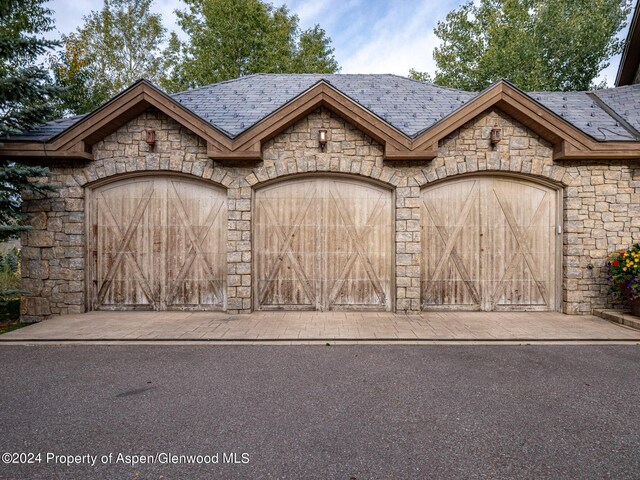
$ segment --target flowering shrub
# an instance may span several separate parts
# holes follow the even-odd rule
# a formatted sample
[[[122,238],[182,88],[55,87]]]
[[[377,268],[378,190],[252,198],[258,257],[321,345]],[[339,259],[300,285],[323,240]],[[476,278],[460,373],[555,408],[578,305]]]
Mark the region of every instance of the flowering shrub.
[[[622,293],[626,300],[633,301],[640,299],[640,244],[636,243],[629,250],[614,252],[609,260],[609,279],[612,281],[612,290]]]

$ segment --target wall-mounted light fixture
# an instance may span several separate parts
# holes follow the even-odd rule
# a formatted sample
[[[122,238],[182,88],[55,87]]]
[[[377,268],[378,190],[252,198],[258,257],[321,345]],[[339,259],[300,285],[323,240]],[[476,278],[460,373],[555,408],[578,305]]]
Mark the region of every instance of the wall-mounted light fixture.
[[[491,144],[494,145],[501,141],[502,137],[502,130],[500,127],[496,125],[491,129],[490,138]]]
[[[155,129],[153,128],[146,128],[145,133],[146,131],[146,136],[145,140],[146,142],[149,146],[150,151],[153,151],[156,142]]]
[[[325,129],[319,129],[318,134],[318,141],[321,151],[323,151],[327,143],[328,139],[327,130]]]

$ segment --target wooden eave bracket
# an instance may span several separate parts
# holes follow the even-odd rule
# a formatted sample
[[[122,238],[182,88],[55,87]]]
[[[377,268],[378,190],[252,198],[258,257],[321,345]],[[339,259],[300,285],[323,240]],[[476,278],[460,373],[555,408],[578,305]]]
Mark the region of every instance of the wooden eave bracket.
[[[400,150],[388,145],[385,146],[385,150],[384,159],[391,161],[418,161],[431,160],[438,156],[437,144],[429,146],[431,148],[413,150],[407,149]]]
[[[577,148],[567,142],[562,142],[554,147],[553,159],[557,161],[570,160],[622,160],[626,159],[635,160],[640,160],[640,142],[610,142],[602,143],[594,142],[586,148]]]
[[[254,143],[250,148],[234,150],[225,149],[221,149],[220,146],[207,142],[207,156],[213,160],[222,162],[229,161],[261,161],[262,157],[261,150],[261,142]]]
[[[60,151],[52,149],[50,144],[33,142],[6,142],[0,150],[0,157],[6,157],[19,159],[25,161],[40,161],[44,159],[53,159],[92,161],[94,158],[90,148],[85,145],[84,142],[80,142],[70,149]]]

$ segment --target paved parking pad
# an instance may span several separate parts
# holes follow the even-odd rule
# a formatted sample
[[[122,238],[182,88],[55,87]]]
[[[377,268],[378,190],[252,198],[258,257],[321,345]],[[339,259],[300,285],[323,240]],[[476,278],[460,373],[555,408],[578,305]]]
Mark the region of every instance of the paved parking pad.
[[[298,312],[257,312],[245,315],[231,315],[221,312],[92,312],[84,314],[60,316],[0,336],[0,342],[43,341],[112,342],[294,342],[343,341],[388,343],[401,342],[481,342],[556,341],[561,342],[584,341],[602,342],[609,341],[631,342],[640,340],[640,331],[613,323],[594,316],[574,316],[557,313],[542,313],[426,312],[420,315],[407,315],[386,313]]]

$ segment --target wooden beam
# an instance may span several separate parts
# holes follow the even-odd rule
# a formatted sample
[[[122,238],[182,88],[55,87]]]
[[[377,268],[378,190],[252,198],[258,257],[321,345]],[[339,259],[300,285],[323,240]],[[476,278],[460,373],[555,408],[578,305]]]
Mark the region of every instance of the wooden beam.
[[[209,143],[207,145],[207,156],[214,160],[223,161],[243,160],[260,161],[262,158],[261,149],[261,145],[259,142],[244,150],[238,150],[234,151],[226,150],[221,150],[216,146]]]
[[[264,142],[272,138],[316,109],[322,107],[326,107],[383,145],[389,143],[398,149],[409,149],[411,144],[410,139],[402,133],[384,121],[341,93],[325,82],[320,82],[289,103],[243,133],[234,140],[232,150],[243,149],[248,144],[252,144],[257,141]]]
[[[4,147],[0,149],[0,157],[9,158],[18,158],[22,160],[39,160],[48,159],[52,160],[59,159],[70,159],[90,161],[94,159],[93,154],[82,150],[72,150],[60,152],[52,151],[45,147],[46,144],[37,144],[41,147],[38,149],[33,148],[33,144],[26,145],[23,149],[17,141],[13,143],[5,143]]]
[[[411,151],[394,149],[393,147],[387,146],[385,149],[384,160],[395,161],[418,161],[431,160],[437,157],[438,153],[437,147],[432,146],[428,149]]]

